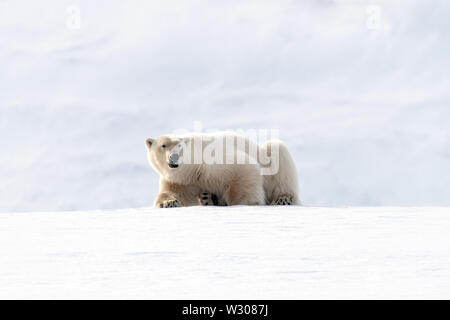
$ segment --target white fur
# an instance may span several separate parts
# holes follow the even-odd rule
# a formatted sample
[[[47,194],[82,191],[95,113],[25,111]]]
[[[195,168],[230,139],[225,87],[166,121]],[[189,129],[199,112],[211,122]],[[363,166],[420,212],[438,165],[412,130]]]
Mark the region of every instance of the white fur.
[[[151,166],[161,175],[160,184],[160,192],[155,202],[155,206],[159,206],[165,202],[177,200],[181,205],[188,206],[197,204],[196,197],[201,192],[215,193],[219,199],[219,203],[223,205],[257,205],[270,204],[281,196],[291,196],[294,204],[299,204],[297,172],[293,161],[286,147],[281,141],[275,140],[269,141],[259,147],[248,139],[235,133],[227,132],[220,132],[212,134],[192,134],[176,136],[163,136],[156,139],[147,139],[148,160]],[[189,164],[181,163],[178,168],[173,169],[168,166],[169,156],[181,142],[191,147],[196,139],[202,139],[202,147],[205,148],[211,143],[210,139],[218,138],[243,139],[243,144],[234,146],[235,161],[240,156],[246,159],[246,164],[204,164]],[[264,152],[270,157],[275,149],[279,149],[279,168],[277,173],[273,175],[261,175],[261,170],[269,165],[261,163],[260,159],[255,159],[249,151],[254,148],[259,152]],[[224,144],[224,157],[232,151]],[[161,148],[162,144],[166,144],[166,148]]]

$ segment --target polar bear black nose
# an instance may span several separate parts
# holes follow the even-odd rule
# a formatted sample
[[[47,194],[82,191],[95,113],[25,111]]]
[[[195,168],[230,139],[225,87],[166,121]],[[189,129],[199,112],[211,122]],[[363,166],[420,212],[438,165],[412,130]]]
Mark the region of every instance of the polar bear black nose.
[[[177,162],[179,159],[179,155],[175,153],[174,153],[170,155],[169,158],[172,162]]]

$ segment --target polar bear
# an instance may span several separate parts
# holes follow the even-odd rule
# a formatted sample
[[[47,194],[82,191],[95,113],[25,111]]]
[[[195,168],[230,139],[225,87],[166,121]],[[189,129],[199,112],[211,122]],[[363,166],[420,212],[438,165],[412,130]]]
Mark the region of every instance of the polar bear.
[[[271,140],[260,146],[240,134],[229,132],[220,132],[211,134],[203,133],[180,135],[166,135],[154,139],[146,138],[147,156],[150,166],[160,174],[160,188],[159,193],[154,202],[154,206],[161,208],[202,205],[300,205],[297,172],[295,165],[284,143],[278,140]]]

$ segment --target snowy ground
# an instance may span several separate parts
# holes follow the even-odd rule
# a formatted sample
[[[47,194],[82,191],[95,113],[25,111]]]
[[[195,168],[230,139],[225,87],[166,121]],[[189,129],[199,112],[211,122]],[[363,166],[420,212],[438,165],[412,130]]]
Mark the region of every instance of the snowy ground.
[[[262,207],[239,207],[217,208],[193,207],[166,210],[149,208],[109,211],[21,213],[0,213],[0,298],[212,298],[251,298],[256,299],[309,298],[450,298],[450,208],[408,208],[380,207],[376,208]]]

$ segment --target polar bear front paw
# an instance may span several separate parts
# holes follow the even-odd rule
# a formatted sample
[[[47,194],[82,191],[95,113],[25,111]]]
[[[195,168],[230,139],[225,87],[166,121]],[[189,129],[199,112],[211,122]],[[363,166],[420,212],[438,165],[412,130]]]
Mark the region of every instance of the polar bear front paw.
[[[181,203],[177,200],[175,199],[173,200],[168,200],[164,201],[161,203],[159,205],[160,208],[168,208],[177,207],[181,207]]]
[[[271,205],[292,205],[293,203],[293,197],[288,195],[283,195],[272,201]]]
[[[217,207],[218,203],[218,198],[215,194],[207,192],[203,192],[198,196],[197,197],[199,205],[205,206],[216,205]]]

